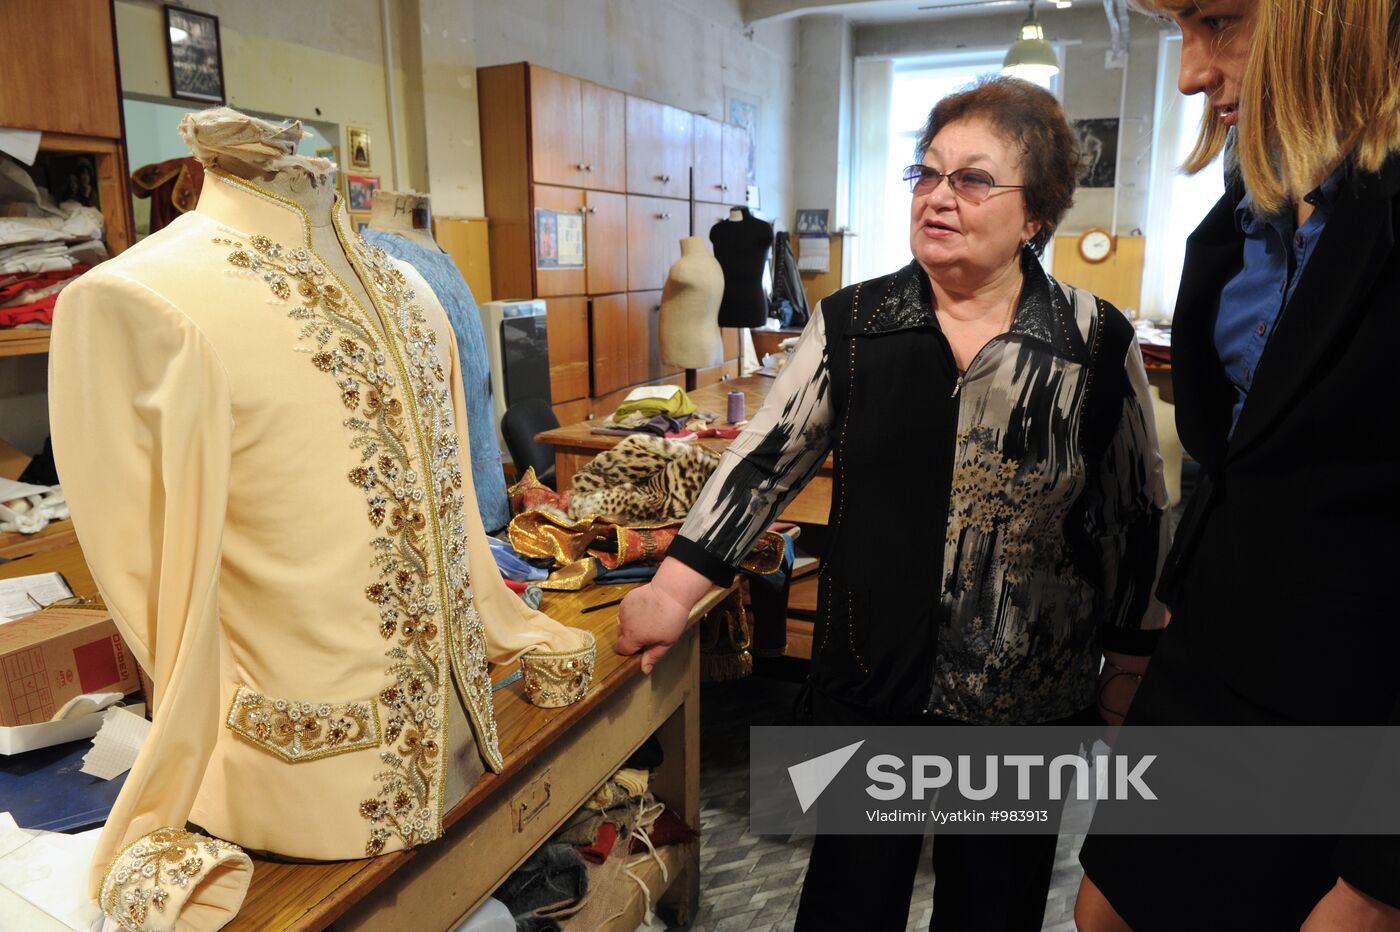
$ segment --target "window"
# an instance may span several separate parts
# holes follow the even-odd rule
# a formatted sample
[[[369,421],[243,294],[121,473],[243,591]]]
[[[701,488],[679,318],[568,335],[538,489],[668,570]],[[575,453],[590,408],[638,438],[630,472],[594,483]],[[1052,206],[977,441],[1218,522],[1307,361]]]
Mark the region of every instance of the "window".
[[[1152,164],[1150,176],[1141,314],[1148,319],[1169,320],[1174,310],[1184,259],[1186,239],[1222,195],[1224,188],[1223,166],[1221,158],[1193,177],[1184,174],[1180,167],[1195,144],[1205,103],[1204,95],[1181,96],[1176,87],[1182,46],[1179,34],[1163,33],[1159,50]]]
[[[908,185],[899,178],[903,168],[914,161],[914,149],[931,107],[940,99],[972,83],[982,76],[999,74],[1005,49],[989,49],[977,51],[960,51],[915,58],[858,60],[856,64],[856,181],[852,193],[857,233],[856,281],[892,272],[908,263],[910,255],[907,233],[910,196]],[[1058,75],[1041,83],[1050,91],[1058,92]]]

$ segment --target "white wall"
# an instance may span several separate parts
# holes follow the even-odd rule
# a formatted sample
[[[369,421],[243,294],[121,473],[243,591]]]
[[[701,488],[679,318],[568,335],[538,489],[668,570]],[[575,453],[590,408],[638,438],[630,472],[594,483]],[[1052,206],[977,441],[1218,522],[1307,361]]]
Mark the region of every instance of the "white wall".
[[[1105,68],[1105,55],[1111,44],[1108,23],[1101,7],[1093,4],[1062,11],[1042,5],[1037,10],[1050,42],[1065,41],[1062,101],[1069,119],[1117,118],[1123,70]],[[1119,184],[1119,233],[1129,234],[1145,226],[1156,79],[1159,25],[1147,18],[1132,14],[1126,119],[1122,127]],[[852,50],[855,57],[913,55],[960,49],[1009,48],[1024,16],[1019,12],[1008,15],[861,25],[853,30]],[[1094,226],[1108,227],[1113,217],[1113,189],[1079,189],[1075,205],[1059,228],[1062,233],[1075,233]]]
[[[794,161],[794,209],[829,209],[829,228],[834,230],[848,225],[851,108],[852,104],[852,27],[841,15],[808,15],[797,21],[799,46],[793,147],[798,156]],[[784,216],[781,224],[790,229],[795,217]]]
[[[726,120],[730,91],[759,102],[759,127],[755,171],[760,193],[760,215],[769,218],[791,217],[793,165],[800,160],[790,146],[797,39],[793,22],[744,26],[738,0],[478,0],[474,4],[475,55],[477,67],[527,61],[629,93]]]

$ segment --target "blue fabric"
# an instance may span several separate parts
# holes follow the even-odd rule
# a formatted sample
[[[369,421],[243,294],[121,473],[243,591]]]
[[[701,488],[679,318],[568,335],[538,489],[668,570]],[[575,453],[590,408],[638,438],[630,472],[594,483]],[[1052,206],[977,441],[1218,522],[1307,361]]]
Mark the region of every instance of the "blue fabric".
[[[510,580],[520,582],[533,582],[546,579],[550,574],[547,570],[530,564],[513,549],[508,543],[497,538],[488,536],[488,541],[492,554],[503,577]]]
[[[1223,289],[1214,331],[1216,348],[1225,373],[1238,392],[1232,413],[1232,433],[1253,383],[1262,353],[1284,307],[1289,301],[1334,206],[1345,172],[1345,163],[1305,198],[1314,211],[1299,229],[1292,209],[1277,217],[1257,216],[1248,194],[1236,205],[1236,223],[1245,237],[1243,267]]]
[[[457,340],[470,440],[471,472],[482,522],[488,532],[503,528],[511,518],[495,424],[489,365],[483,329],[476,303],[454,260],[442,251],[433,252],[399,235],[365,228],[363,235],[366,241],[385,250],[391,256],[406,262],[423,276],[446,311]]]
[[[600,571],[594,580],[597,585],[648,581],[654,577],[659,568],[657,564],[647,563],[631,563],[609,570],[603,569],[600,563]]]

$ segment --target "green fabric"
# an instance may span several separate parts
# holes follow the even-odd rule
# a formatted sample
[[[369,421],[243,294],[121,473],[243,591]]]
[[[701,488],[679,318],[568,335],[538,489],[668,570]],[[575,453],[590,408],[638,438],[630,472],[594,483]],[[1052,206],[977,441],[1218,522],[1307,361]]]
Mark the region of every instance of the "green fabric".
[[[615,421],[630,414],[637,413],[650,417],[661,414],[679,417],[691,414],[697,410],[695,405],[690,401],[684,390],[677,386],[666,386],[674,389],[674,393],[668,397],[647,397],[633,398],[632,395],[647,394],[654,394],[657,387],[646,387],[633,391],[613,413],[611,418]]]

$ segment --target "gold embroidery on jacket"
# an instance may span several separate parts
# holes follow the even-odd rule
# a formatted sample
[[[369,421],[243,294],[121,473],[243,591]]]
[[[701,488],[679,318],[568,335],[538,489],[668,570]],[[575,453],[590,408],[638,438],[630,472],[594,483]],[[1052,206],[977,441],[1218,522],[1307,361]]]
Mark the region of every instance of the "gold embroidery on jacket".
[[[301,702],[265,696],[241,685],[235,695],[226,720],[227,727],[256,745],[287,761],[295,763],[377,746],[381,738],[375,701],[340,704]]]
[[[118,854],[104,876],[100,894],[103,911],[123,929],[132,932],[148,928],[147,922],[151,908],[162,914],[169,903],[172,888],[184,888],[205,873],[206,856],[214,865],[231,854],[240,853],[240,849],[226,842],[176,828],[162,828],[143,836]]]
[[[408,847],[432,840],[442,833],[441,777],[450,675],[438,607],[438,561],[428,528],[434,467],[416,466],[418,437],[431,437],[441,447],[437,431],[422,435],[402,400],[397,348],[383,343],[397,339],[409,351],[410,334],[387,330],[401,319],[385,320],[384,340],[337,279],[308,248],[287,248],[261,235],[252,235],[247,246],[227,238],[216,241],[234,247],[227,261],[261,275],[278,298],[302,298],[287,314],[302,323],[300,339],[312,341],[311,364],[335,379],[351,435],[350,444],[362,461],[346,478],[365,494],[365,515],[377,534],[371,542],[378,579],[365,589],[365,597],[379,609],[379,634],[390,642],[388,682],[377,698],[385,714],[380,757],[387,767],[375,775],[379,790],[357,808],[371,824],[365,855],[377,855],[394,834]],[[465,559],[458,537],[447,537],[448,562]],[[422,317],[417,305],[404,309],[409,319]],[[489,749],[497,751],[492,724]],[[422,460],[434,459],[435,452],[424,450]],[[427,326],[413,322],[419,335]],[[421,398],[421,387],[409,388]]]

